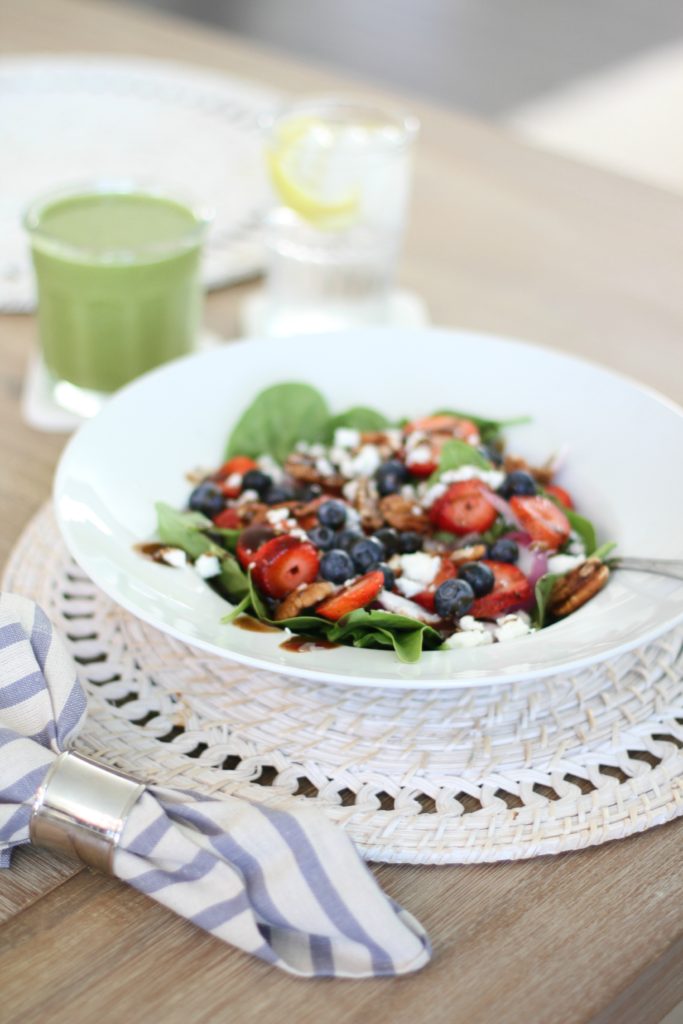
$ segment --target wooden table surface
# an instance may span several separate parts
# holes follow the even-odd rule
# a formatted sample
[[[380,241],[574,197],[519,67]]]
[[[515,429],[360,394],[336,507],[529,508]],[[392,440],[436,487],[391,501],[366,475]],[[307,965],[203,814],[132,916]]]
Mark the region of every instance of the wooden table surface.
[[[683,998],[682,829],[680,822],[586,851],[517,863],[455,867],[379,866],[376,874],[386,890],[419,917],[434,939],[434,960],[422,973],[399,980],[305,981],[291,979],[205,935],[128,887],[37,851],[20,850],[10,871],[0,875],[0,1019],[4,1022],[182,1022],[361,1021],[377,1024],[449,1021],[453,1024],[568,1024],[592,1022],[655,1024]],[[500,131],[404,97],[400,101],[423,119],[411,225],[401,278],[425,297],[435,322],[507,333],[595,359],[683,401],[683,199],[524,147]],[[353,89],[382,98],[380,91],[254,48],[228,36],[123,7],[71,0],[4,0],[0,6],[0,53],[75,52],[130,53],[181,60],[243,76],[289,91]],[[27,519],[49,495],[51,476],[65,438],[34,432],[20,422],[19,401],[27,352],[36,331],[32,317],[0,316],[0,437],[0,561],[4,561]],[[236,334],[236,313],[249,285],[209,296],[207,324],[228,338]]]

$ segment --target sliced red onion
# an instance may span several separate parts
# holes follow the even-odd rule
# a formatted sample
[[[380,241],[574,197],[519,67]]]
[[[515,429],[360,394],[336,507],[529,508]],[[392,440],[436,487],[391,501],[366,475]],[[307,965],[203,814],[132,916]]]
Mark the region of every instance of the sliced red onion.
[[[515,526],[522,531],[521,525],[508,502],[495,492],[491,491],[486,493],[486,499],[496,510],[504,518],[507,523]]]
[[[527,577],[532,587],[534,587],[539,578],[548,572],[548,561],[546,552],[533,547],[519,544],[519,557],[517,563],[518,567]]]

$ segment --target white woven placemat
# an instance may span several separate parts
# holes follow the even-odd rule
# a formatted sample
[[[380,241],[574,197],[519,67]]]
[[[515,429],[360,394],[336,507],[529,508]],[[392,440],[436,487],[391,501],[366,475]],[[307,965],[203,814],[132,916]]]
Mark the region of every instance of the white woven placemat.
[[[216,218],[207,241],[203,272],[205,286],[212,288],[259,273],[263,265],[261,222],[269,201],[264,169],[261,119],[279,100],[273,92],[225,74],[211,73],[181,64],[140,58],[35,55],[0,59],[0,138],[2,142],[2,188],[0,192],[0,312],[23,312],[33,309],[35,301],[27,241],[21,226],[22,212],[33,198],[61,186],[102,178],[131,178],[186,193],[215,208]]]
[[[249,668],[198,652],[142,623],[113,604],[74,566],[61,542],[51,508],[47,505],[28,526],[10,558],[2,586],[40,602],[66,639],[88,691],[91,712],[79,749],[148,780],[215,793],[230,793],[281,806],[308,800],[345,827],[368,859],[391,862],[456,863],[524,858],[579,848],[634,834],[683,814],[683,630],[679,629],[639,650],[575,674],[546,680],[448,692],[351,689],[308,683]]]

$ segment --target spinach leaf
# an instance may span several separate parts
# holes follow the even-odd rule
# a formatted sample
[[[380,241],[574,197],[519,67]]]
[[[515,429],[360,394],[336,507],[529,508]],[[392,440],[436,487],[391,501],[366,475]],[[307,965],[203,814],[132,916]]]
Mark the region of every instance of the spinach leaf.
[[[430,476],[430,482],[436,482],[444,472],[467,465],[486,470],[493,469],[492,465],[476,448],[464,441],[457,439],[453,439],[446,442],[441,449],[438,469]]]
[[[193,559],[204,553],[213,554],[221,558],[225,555],[225,551],[206,536],[202,531],[213,526],[210,520],[198,512],[179,512],[163,502],[157,502],[155,506],[157,514],[157,532],[162,542],[168,545],[181,548]]]
[[[225,553],[221,559],[221,571],[218,581],[231,603],[244,600],[249,594],[248,578],[238,562],[232,555]]]
[[[239,454],[255,457],[268,453],[282,463],[298,441],[318,442],[324,440],[330,413],[324,398],[317,390],[308,384],[292,382],[275,385],[262,391],[244,412],[232,432],[227,445],[226,458]]]
[[[325,441],[329,443],[333,440],[335,429],[340,428],[347,428],[354,429],[360,432],[369,432],[382,431],[391,425],[389,420],[381,413],[371,408],[362,406],[355,406],[347,411],[331,417],[327,425],[325,435]]]
[[[616,542],[605,542],[593,551],[591,557],[598,559],[604,562],[607,555],[617,547]]]
[[[220,538],[220,543],[229,551],[234,552],[240,535],[243,529],[219,528],[212,524],[210,530],[208,531],[211,536]]]
[[[555,574],[547,573],[538,580],[535,586],[535,595],[536,603],[533,615],[534,624],[540,629],[546,624],[548,605],[555,582],[567,574]]]
[[[476,425],[478,429],[483,442],[488,442],[496,438],[502,431],[505,427],[527,423],[531,422],[531,416],[522,416],[510,418],[502,420],[496,420],[485,418],[466,412],[460,410],[444,409],[439,409],[433,415],[449,415],[470,420]]]
[[[226,624],[230,624],[242,614],[248,610],[251,604],[251,598],[247,589],[247,592],[240,602],[227,614],[221,618],[221,623]]]
[[[578,535],[582,541],[588,556],[591,556],[595,551],[597,546],[596,533],[593,524],[586,518],[580,515],[574,511],[565,507],[563,510],[572,528]]]

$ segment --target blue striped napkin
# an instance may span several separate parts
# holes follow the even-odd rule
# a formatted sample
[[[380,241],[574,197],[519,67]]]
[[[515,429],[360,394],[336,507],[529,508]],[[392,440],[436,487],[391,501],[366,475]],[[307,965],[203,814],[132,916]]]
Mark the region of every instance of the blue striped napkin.
[[[237,798],[210,799],[198,794],[149,785],[131,811],[114,857],[115,875],[219,938],[290,973],[307,977],[366,977],[404,974],[422,968],[430,958],[429,940],[419,923],[406,911],[385,896],[346,835],[314,810],[281,811]],[[70,658],[43,611],[26,598],[0,594],[0,867],[9,867],[12,847],[29,842],[29,824],[35,795],[57,753],[71,747],[86,718],[86,699]]]

